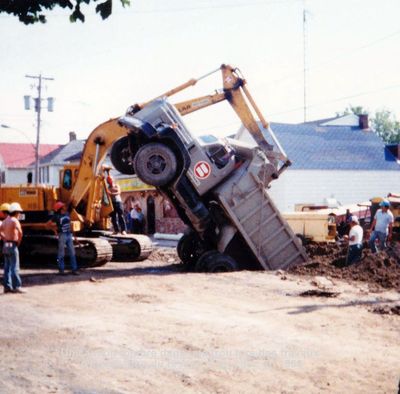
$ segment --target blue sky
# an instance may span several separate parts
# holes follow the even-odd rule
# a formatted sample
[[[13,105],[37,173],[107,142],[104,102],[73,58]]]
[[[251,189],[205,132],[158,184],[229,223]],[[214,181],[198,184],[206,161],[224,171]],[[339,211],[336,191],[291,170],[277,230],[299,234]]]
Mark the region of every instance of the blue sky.
[[[79,138],[85,138],[101,122],[122,114],[129,105],[147,100],[193,77],[198,77],[226,63],[239,67],[248,82],[248,86],[265,117],[271,121],[295,123],[303,121],[303,6],[307,9],[306,47],[308,120],[330,117],[350,104],[363,106],[372,111],[387,108],[400,117],[400,2],[396,0],[247,0],[146,0],[132,0],[132,6],[124,9],[116,2],[113,14],[106,22],[95,14],[93,5],[85,8],[86,23],[70,24],[66,11],[56,9],[48,15],[48,24],[25,26],[12,16],[0,13],[0,124],[7,124],[14,129],[0,128],[0,141],[35,141],[35,112],[23,109],[23,95],[36,95],[32,80],[25,78],[26,74],[41,74],[56,79],[45,84],[44,96],[55,97],[55,113],[43,112],[41,141],[51,143],[66,143],[69,131],[75,131]],[[188,116],[185,120],[195,134],[212,133],[222,135],[236,130],[240,124],[227,103],[222,103],[210,109]],[[209,93],[221,87],[220,74],[216,75],[176,97],[176,101]]]

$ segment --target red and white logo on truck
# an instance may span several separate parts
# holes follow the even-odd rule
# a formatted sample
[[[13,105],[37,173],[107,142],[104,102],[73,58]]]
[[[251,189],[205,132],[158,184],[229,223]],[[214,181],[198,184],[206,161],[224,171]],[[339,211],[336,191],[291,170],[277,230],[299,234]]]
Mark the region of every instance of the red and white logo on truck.
[[[197,178],[202,180],[207,178],[210,174],[211,173],[211,169],[210,164],[204,161],[199,161],[194,167],[194,173]]]

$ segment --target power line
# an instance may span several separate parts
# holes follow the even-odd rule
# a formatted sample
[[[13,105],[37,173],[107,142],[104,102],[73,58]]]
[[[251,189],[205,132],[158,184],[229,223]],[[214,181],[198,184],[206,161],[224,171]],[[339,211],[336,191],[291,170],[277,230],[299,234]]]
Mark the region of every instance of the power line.
[[[359,93],[347,96],[336,98],[318,103],[313,104],[308,106],[308,108],[312,108],[322,106],[326,104],[327,104],[357,97],[378,93],[383,91],[395,89],[400,87],[400,83],[395,82],[397,83],[396,84],[373,90],[361,92]],[[269,115],[271,116],[280,115],[298,111],[303,109],[303,107],[298,107],[285,111],[278,112],[271,114]]]
[[[316,65],[311,67],[308,67],[307,71],[319,69],[325,66],[325,65],[329,65],[333,64],[337,60],[349,56],[353,55],[358,52],[368,48],[386,40],[396,36],[400,35],[400,30],[396,30],[396,31],[372,41],[369,42],[360,46],[356,47],[336,56],[323,61]],[[300,71],[295,71],[273,81],[268,84],[274,84],[279,83],[286,80],[299,77]]]

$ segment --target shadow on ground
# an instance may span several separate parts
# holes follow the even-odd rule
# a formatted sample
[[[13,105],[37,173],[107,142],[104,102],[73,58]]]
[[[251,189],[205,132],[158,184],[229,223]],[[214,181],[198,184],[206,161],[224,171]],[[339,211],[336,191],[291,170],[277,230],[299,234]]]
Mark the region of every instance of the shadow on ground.
[[[88,268],[80,270],[80,275],[76,276],[71,274],[66,271],[67,275],[63,276],[59,275],[56,269],[51,271],[49,270],[55,267],[41,267],[42,272],[32,272],[24,273],[26,267],[20,271],[20,273],[24,288],[38,286],[74,282],[86,281],[90,280],[94,282],[110,278],[116,278],[134,276],[150,275],[159,276],[180,274],[184,274],[181,264],[171,264],[167,265],[154,265],[135,267],[130,266],[123,268],[114,267],[106,268],[99,267],[95,268]],[[43,273],[43,268],[47,270]]]

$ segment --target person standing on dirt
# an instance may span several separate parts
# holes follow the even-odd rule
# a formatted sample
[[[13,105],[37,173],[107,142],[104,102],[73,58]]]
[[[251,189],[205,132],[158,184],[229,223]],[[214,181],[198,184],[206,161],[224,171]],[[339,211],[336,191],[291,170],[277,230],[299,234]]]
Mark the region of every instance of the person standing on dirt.
[[[64,203],[59,201],[54,205],[54,209],[55,213],[51,219],[48,223],[54,222],[57,226],[58,238],[58,249],[57,260],[59,272],[60,275],[65,275],[65,264],[64,260],[65,256],[65,247],[67,247],[70,259],[71,270],[73,275],[79,275],[75,252],[73,241],[73,235],[71,231],[71,221],[70,216],[68,212]]]
[[[121,195],[121,190],[119,185],[114,182],[113,178],[109,175],[107,178],[108,189],[114,209],[111,215],[112,222],[114,230],[114,234],[122,233],[122,235],[126,235],[126,225],[124,215],[124,210]]]
[[[15,202],[9,205],[9,214],[0,226],[0,231],[3,242],[4,270],[4,276],[3,281],[4,289],[4,293],[25,293],[26,291],[22,289],[22,282],[19,273],[19,252],[18,247],[21,242],[23,233],[19,218],[22,211],[20,204]]]
[[[369,240],[369,244],[370,248],[373,253],[377,253],[378,251],[376,244],[376,240],[378,240],[380,245],[380,249],[383,250],[386,248],[386,240],[390,241],[392,237],[392,230],[394,219],[393,213],[389,211],[390,204],[388,200],[384,199],[380,204],[381,209],[378,209],[376,213],[373,221],[371,225],[371,230],[372,232]]]
[[[346,265],[350,265],[359,261],[360,261],[362,254],[363,228],[359,224],[358,217],[353,215],[349,220],[350,222],[350,229],[348,237],[346,236],[349,242],[349,247],[347,256],[346,261]]]

